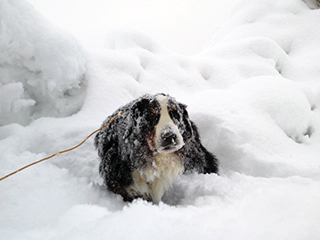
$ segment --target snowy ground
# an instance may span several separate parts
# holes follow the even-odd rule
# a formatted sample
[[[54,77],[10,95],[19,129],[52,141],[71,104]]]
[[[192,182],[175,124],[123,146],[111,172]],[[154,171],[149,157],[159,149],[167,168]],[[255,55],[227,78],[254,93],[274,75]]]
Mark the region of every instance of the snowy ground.
[[[141,200],[125,204],[120,197],[103,189],[98,174],[99,160],[91,139],[77,150],[32,167],[0,182],[0,239],[222,239],[298,239],[319,239],[320,205],[320,44],[320,9],[311,9],[302,0],[243,0],[236,7],[230,20],[217,30],[203,52],[195,56],[186,57],[168,51],[146,36],[133,32],[113,32],[108,35],[105,49],[94,50],[82,48],[73,37],[55,28],[23,0],[0,1],[0,158],[0,177],[5,175],[29,163],[78,144],[90,133],[99,127],[102,121],[117,108],[145,93],[166,92],[188,105],[190,116],[198,126],[204,145],[220,159],[221,175],[187,175],[177,179],[161,203],[154,205]]]

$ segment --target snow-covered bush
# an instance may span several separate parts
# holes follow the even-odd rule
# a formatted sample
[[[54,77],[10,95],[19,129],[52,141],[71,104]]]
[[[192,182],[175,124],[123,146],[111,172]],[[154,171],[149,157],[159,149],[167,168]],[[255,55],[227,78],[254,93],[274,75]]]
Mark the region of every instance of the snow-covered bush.
[[[54,116],[58,117],[71,115],[80,109],[84,98],[85,86],[85,55],[83,50],[74,38],[68,34],[55,27],[45,19],[30,5],[24,1],[16,0],[10,0],[6,1],[0,1],[0,125],[16,122],[24,125],[29,123],[31,119],[37,118],[41,116]]]

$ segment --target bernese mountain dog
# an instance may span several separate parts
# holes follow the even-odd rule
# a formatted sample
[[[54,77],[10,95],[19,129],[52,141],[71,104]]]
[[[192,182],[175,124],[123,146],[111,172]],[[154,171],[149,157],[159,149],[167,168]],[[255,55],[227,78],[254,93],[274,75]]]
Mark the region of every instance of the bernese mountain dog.
[[[116,110],[113,114],[106,119],[102,127],[121,112],[124,112],[109,125],[98,132],[94,142],[101,160],[99,168],[100,174],[107,188],[111,191],[122,196],[125,201],[131,201],[136,198],[142,198],[151,202],[158,203],[176,176],[183,174],[194,172],[203,173],[218,173],[218,161],[213,154],[207,151],[201,143],[198,131],[195,125],[189,118],[185,105],[178,102],[172,97],[161,93],[154,95],[145,95]]]

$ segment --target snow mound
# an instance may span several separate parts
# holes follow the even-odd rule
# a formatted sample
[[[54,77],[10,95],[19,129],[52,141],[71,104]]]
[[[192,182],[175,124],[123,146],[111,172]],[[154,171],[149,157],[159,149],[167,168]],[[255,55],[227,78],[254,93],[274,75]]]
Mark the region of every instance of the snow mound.
[[[0,114],[6,117],[0,118],[0,125],[16,122],[25,125],[29,123],[31,118],[37,118],[43,116],[53,116],[57,117],[68,116],[78,111],[81,107],[84,97],[85,83],[84,85],[85,63],[86,60],[83,48],[69,35],[56,28],[46,20],[30,5],[22,1],[13,0],[9,1],[1,1],[0,6],[0,88]]]
[[[249,1],[240,1],[236,7],[230,21],[223,27],[216,31],[212,39],[207,44],[207,50],[201,54],[205,55],[209,54],[213,55],[217,54],[225,58],[229,58],[234,55],[236,61],[239,56],[247,55],[252,61],[248,61],[239,66],[247,73],[244,77],[248,77],[248,74],[255,74],[261,67],[262,61],[266,65],[275,65],[274,70],[278,71],[282,76],[296,81],[318,83],[319,79],[320,70],[314,62],[318,55],[320,48],[317,40],[320,33],[320,29],[316,27],[319,20],[319,12],[310,10],[304,2],[300,0],[289,0],[277,1],[260,0],[253,3]],[[256,57],[260,57],[260,61],[256,61]],[[278,74],[274,71],[273,74]]]

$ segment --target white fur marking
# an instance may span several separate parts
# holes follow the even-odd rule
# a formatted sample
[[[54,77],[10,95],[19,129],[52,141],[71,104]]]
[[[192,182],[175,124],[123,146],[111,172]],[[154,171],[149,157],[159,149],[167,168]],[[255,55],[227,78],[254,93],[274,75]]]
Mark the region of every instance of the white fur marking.
[[[154,203],[159,203],[164,193],[168,188],[171,184],[174,178],[183,173],[184,168],[181,160],[176,154],[168,153],[158,153],[154,158],[154,160],[151,165],[139,171],[133,171],[132,175],[134,183],[128,188],[128,192],[134,197],[136,192],[137,193],[146,199],[151,198]]]
[[[182,136],[179,131],[178,127],[175,125],[170,116],[167,107],[167,101],[168,101],[167,97],[160,95],[159,95],[157,99],[161,106],[161,113],[159,121],[156,127],[156,137],[155,135],[156,141],[156,147],[159,152],[164,151],[161,147],[161,134],[165,131],[171,131],[176,134],[177,138],[177,144],[174,149],[171,150],[171,152],[179,150],[184,144]]]

